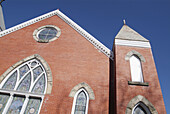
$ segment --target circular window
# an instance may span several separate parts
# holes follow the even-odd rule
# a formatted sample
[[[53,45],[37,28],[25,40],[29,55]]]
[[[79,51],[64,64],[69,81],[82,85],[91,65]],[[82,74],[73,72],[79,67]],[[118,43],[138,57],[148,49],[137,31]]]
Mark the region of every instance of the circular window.
[[[39,42],[45,42],[43,43],[53,41],[59,37],[61,33],[61,30],[57,27],[53,25],[45,25],[47,26],[43,26],[35,30],[33,34],[34,39]]]

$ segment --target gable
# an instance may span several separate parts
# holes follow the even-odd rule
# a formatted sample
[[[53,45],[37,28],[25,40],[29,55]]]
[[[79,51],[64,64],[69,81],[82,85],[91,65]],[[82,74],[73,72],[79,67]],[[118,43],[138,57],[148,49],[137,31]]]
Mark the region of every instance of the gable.
[[[6,35],[16,31],[25,27],[33,24],[48,18],[53,16],[56,15],[62,19],[64,21],[76,31],[81,35],[87,40],[95,47],[100,51],[105,54],[105,55],[111,59],[113,59],[113,52],[105,46],[95,38],[91,35],[78,25],[74,22],[61,12],[58,10],[54,10],[56,11],[53,11],[38,17],[30,20],[28,21],[13,27],[8,29],[1,32],[0,33],[0,37],[2,37]]]

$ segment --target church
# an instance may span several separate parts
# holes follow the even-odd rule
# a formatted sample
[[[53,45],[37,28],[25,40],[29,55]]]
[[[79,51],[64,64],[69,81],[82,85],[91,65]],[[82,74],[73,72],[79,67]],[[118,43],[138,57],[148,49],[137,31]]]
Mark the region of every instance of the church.
[[[166,114],[166,112],[160,85],[149,40],[139,34],[125,23],[115,37],[112,50],[109,49],[63,13],[59,10],[56,10],[30,20],[5,30],[5,26],[1,6],[0,7],[0,56],[0,113],[3,114]]]

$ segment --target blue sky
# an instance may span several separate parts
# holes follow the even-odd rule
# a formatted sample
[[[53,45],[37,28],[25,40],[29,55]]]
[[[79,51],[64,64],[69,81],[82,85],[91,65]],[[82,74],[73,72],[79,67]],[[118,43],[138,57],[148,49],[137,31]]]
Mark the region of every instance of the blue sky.
[[[82,27],[95,37],[105,45],[109,48],[112,49],[113,42],[114,38],[122,26],[123,24],[123,19],[126,19],[127,25],[128,25],[150,41],[158,73],[165,103],[167,114],[170,114],[170,91],[168,91],[168,87],[170,87],[170,82],[169,84],[170,77],[169,73],[170,67],[170,34],[169,36],[170,30],[170,0],[7,0],[2,3],[4,12],[6,27],[9,28],[33,18],[54,10],[59,9],[65,14]]]

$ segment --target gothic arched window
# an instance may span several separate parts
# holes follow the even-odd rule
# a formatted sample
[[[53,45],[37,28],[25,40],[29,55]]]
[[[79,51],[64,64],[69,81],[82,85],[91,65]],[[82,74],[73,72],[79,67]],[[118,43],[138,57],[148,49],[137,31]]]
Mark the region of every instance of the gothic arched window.
[[[88,94],[85,89],[81,88],[83,89],[78,90],[74,97],[73,106],[72,110],[72,114],[87,114],[88,110],[88,106],[89,98]]]
[[[143,82],[143,77],[142,70],[141,61],[136,55],[132,55],[130,58],[130,63],[131,75],[132,81],[137,82]]]
[[[148,108],[144,103],[140,102],[134,107],[134,108],[132,112],[132,114],[151,114]]]
[[[46,89],[47,84],[46,73],[44,66],[43,66],[39,60],[35,59],[31,59],[21,64],[11,71],[1,83],[0,86],[0,113],[6,114],[38,114],[40,110]]]

